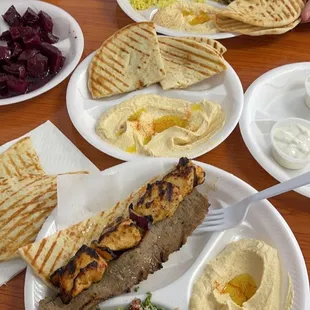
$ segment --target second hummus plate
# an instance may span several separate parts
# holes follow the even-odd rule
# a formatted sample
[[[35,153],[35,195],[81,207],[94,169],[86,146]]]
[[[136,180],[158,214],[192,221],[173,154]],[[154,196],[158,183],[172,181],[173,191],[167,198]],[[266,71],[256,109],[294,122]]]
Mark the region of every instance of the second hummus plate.
[[[153,295],[153,302],[167,310],[177,309],[184,310],[189,310],[189,302],[193,285],[197,277],[202,271],[206,263],[215,257],[231,242],[246,238],[252,238],[262,240],[277,249],[281,265],[281,304],[280,309],[285,309],[286,294],[290,285],[288,275],[290,274],[295,297],[294,297],[292,310],[302,310],[309,309],[309,286],[307,270],[300,248],[291,230],[280,214],[266,199],[255,204],[249,211],[244,222],[239,226],[221,233],[193,233],[180,251],[172,254],[167,262],[163,264],[163,268],[149,276],[147,280],[139,283],[139,292],[133,292],[116,297],[101,304],[101,309],[110,310],[115,310],[119,307],[127,308],[129,303],[136,297],[144,299],[144,294],[150,291]],[[206,171],[206,181],[197,188],[202,194],[207,196],[212,206],[216,207],[220,202],[228,205],[233,204],[247,196],[256,193],[253,188],[235,176],[215,167],[199,162],[195,162]],[[121,164],[106,170],[102,173],[106,175],[120,174],[126,176],[126,191],[131,192],[137,189],[146,180],[151,179],[158,175],[158,171],[168,172],[178,161],[177,159],[152,158]],[[39,301],[44,298],[53,294],[34,274],[28,267],[25,282],[25,310],[39,310]],[[37,240],[41,239],[56,232],[55,213],[50,215],[42,228]]]
[[[156,24],[156,30],[157,32],[165,35],[177,37],[188,36],[205,37],[217,40],[220,39],[224,39],[239,36],[239,34],[227,32],[220,32],[209,34],[204,34],[185,31],[181,31],[167,28]],[[136,22],[151,21],[153,17],[158,10],[155,6],[146,10],[135,10],[130,3],[130,0],[117,0],[118,3],[122,10],[132,19]],[[217,8],[221,9],[227,6],[214,1],[204,1],[207,3]]]
[[[223,128],[210,138],[206,143],[200,144],[187,150],[182,156],[186,156],[192,158],[196,158],[212,150],[225,140],[231,133],[237,125],[242,113],[243,107],[243,91],[241,83],[238,76],[232,67],[226,61],[227,70],[190,87],[184,90],[174,90],[164,91],[159,84],[155,84],[137,91],[96,100],[92,99],[87,87],[88,75],[88,69],[95,52],[90,55],[81,63],[72,76],[69,83],[67,91],[67,107],[72,123],[81,135],[92,145],[101,151],[116,158],[126,161],[145,158],[145,156],[127,152],[105,141],[98,136],[95,129],[99,117],[106,111],[126,100],[138,95],[145,94],[154,94],[172,98],[187,100],[194,103],[205,99],[216,102],[221,106],[226,118],[226,122]]]

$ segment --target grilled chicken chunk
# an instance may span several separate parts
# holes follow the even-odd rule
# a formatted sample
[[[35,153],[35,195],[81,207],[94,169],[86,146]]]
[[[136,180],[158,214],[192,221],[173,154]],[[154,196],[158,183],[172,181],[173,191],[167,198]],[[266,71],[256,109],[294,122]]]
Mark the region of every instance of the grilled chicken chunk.
[[[99,255],[99,259],[90,263],[84,268],[82,268],[76,278],[75,278],[71,296],[72,298],[76,296],[82,292],[90,287],[92,283],[95,283],[100,281],[101,280],[106,268],[107,268],[107,264]]]
[[[168,217],[172,216],[178,207],[183,198],[178,187],[168,182],[162,181],[157,181],[154,183],[148,184],[145,194],[142,196],[134,208],[134,210],[137,214],[145,216],[152,216],[154,223],[161,221]]]
[[[185,158],[181,158],[178,164],[175,169],[174,169],[163,178],[164,181],[169,182],[178,187],[180,190],[183,199],[187,195],[191,193],[196,186],[202,184],[205,179],[205,173],[202,168],[198,166],[193,164],[189,159]]]
[[[124,219],[120,217],[106,229],[104,230],[99,239],[95,244],[98,247],[111,249],[109,250],[114,251],[122,251],[134,247],[139,244],[143,236],[141,231],[139,228],[131,219],[127,218]]]
[[[90,286],[94,282],[100,281],[107,267],[107,263],[103,258],[99,256],[95,250],[83,245],[77,252],[73,258],[69,261],[67,265],[62,267],[55,271],[51,278],[53,284],[60,287],[60,297],[64,304],[68,304],[71,300],[71,299]]]

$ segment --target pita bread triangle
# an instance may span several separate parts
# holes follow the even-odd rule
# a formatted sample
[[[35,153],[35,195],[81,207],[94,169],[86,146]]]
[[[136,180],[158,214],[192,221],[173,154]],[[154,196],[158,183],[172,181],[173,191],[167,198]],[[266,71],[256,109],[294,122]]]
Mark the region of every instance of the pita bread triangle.
[[[183,39],[193,40],[206,46],[210,48],[211,47],[215,50],[221,55],[222,55],[227,51],[226,47],[219,42],[215,40],[209,38],[203,37],[199,37],[193,36],[195,37],[183,37]]]
[[[247,24],[255,26],[268,28],[281,27],[286,26],[294,22],[299,18],[303,8],[305,4],[304,4],[303,0],[236,0],[228,5],[227,8],[218,13],[218,16],[222,16],[234,19]]]
[[[18,178],[0,178],[0,262],[10,260],[19,256],[17,252],[20,247],[28,244],[34,241],[45,220],[57,204],[57,176],[39,175],[29,175]]]
[[[219,73],[225,70],[226,66],[224,58],[213,48],[195,41],[183,38],[159,37],[160,48],[166,69],[166,77],[160,83],[164,90],[180,88],[186,88],[203,80]]]
[[[114,95],[128,92],[145,87],[158,82],[165,77],[165,70],[162,58],[160,53],[158,41],[155,29],[154,23],[150,22],[143,22],[130,25],[116,32],[113,36],[106,40],[97,52],[94,57],[89,68],[88,88],[93,98],[108,97]]]
[[[19,177],[28,174],[37,174],[41,175],[45,174],[41,164],[38,156],[32,144],[30,137],[25,137],[14,144],[1,154],[0,155],[0,178],[3,177],[5,178],[10,177]]]
[[[297,26],[300,23],[301,19],[298,19],[292,23],[288,25],[283,27],[267,28],[250,25],[244,23],[230,18],[219,16],[217,16],[216,23],[218,28],[222,31],[233,32],[252,36],[271,35],[276,35],[285,33],[291,30]]]

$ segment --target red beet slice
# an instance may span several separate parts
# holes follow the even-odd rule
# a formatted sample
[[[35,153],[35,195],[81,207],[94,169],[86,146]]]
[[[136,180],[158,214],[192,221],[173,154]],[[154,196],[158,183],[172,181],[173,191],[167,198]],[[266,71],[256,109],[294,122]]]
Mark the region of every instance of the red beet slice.
[[[47,33],[51,32],[52,34],[53,28],[53,23],[52,19],[46,12],[42,11],[40,11],[38,15],[39,15],[40,25],[43,30]]]
[[[7,85],[9,90],[17,94],[22,94],[26,93],[26,92],[28,88],[28,83],[26,80],[22,80],[13,78],[9,78],[7,81]]]
[[[1,91],[7,87],[7,75],[3,73],[0,73],[0,89]]]
[[[34,57],[38,52],[39,54],[39,50],[33,49],[26,49],[28,50],[24,50],[20,55],[18,59],[18,61],[27,61],[31,58]]]
[[[59,40],[59,38],[51,33],[47,33],[43,31],[41,31],[41,40],[44,42],[51,43],[49,44],[54,44],[58,42]]]
[[[12,38],[9,30],[5,31],[1,34],[0,39],[2,41],[12,41]]]
[[[29,75],[33,76],[31,77],[41,78],[47,75],[48,71],[48,58],[39,53],[36,54],[36,55],[31,58],[27,61],[27,67]]]
[[[0,46],[0,60],[6,60],[11,58],[11,52],[9,48],[4,46]]]
[[[24,14],[22,18],[24,26],[25,25],[34,25],[38,23],[39,21],[39,17],[29,6],[27,10]]]
[[[11,49],[12,50],[12,54],[11,58],[17,57],[18,56],[23,52],[23,48],[22,48],[21,44],[17,43],[18,42],[13,42]]]
[[[21,31],[22,31],[21,27],[17,26],[11,26],[9,32],[10,30],[11,39],[12,37],[13,41],[17,41],[17,40],[21,39]]]
[[[21,21],[21,17],[19,13],[18,13],[13,5],[12,5],[3,16],[3,18],[7,23],[7,24],[11,26],[16,25],[20,25]]]
[[[25,47],[29,49],[32,49],[39,46],[41,42],[41,40],[39,34],[32,28],[28,26],[22,29],[22,36]]]
[[[63,65],[64,61],[65,58],[62,55],[60,50],[54,46],[48,43],[44,43],[41,43],[41,51],[43,55],[47,56],[49,60],[50,70],[52,74],[56,74],[59,72]]]
[[[24,65],[12,63],[9,65],[3,65],[3,67],[4,71],[17,77],[21,79],[25,79],[26,77],[26,69]]]

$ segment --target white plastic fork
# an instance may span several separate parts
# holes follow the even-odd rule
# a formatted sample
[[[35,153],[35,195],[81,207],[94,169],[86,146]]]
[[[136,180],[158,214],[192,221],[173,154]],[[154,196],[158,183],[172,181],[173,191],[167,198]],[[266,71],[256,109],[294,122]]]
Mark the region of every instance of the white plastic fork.
[[[243,222],[252,203],[257,202],[261,200],[270,198],[292,190],[308,184],[310,183],[310,172],[301,175],[284,182],[271,187],[266,189],[251,196],[247,197],[241,201],[231,206],[219,209],[213,209],[209,210],[206,217],[204,221],[197,229],[198,233],[204,232],[208,232],[223,231],[234,227]]]

